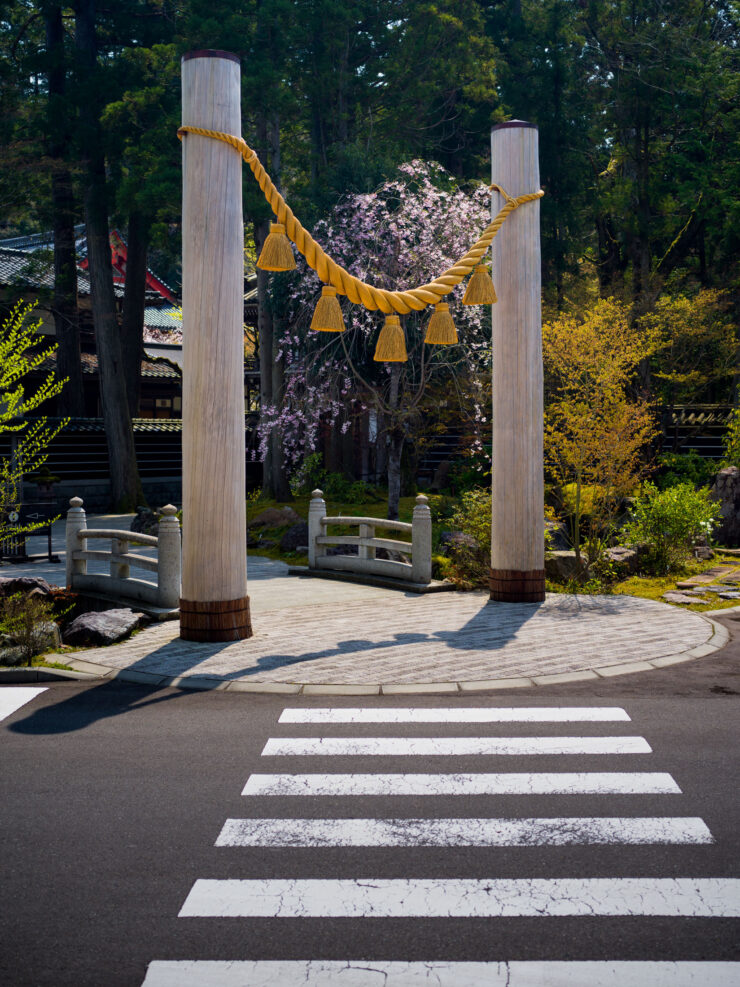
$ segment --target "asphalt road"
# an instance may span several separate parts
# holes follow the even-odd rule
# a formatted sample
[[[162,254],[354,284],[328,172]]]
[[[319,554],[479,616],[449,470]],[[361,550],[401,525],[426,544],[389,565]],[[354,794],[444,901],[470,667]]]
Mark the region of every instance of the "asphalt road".
[[[721,882],[740,877],[737,740],[740,705],[740,643],[736,640],[716,656],[673,668],[605,681],[489,694],[414,698],[288,697],[151,689],[133,684],[54,684],[0,722],[0,983],[3,987],[148,985],[368,984],[523,985],[602,983],[657,987],[664,983],[739,984],[740,968],[721,964],[740,960],[738,887]],[[467,785],[466,775],[545,775],[559,774],[566,790],[549,794],[448,794],[432,779],[426,794],[391,794],[399,779],[376,781],[383,794],[241,795],[250,776],[277,775],[249,783],[266,786],[300,775],[441,775]],[[278,723],[283,710],[329,708],[426,710],[567,707],[623,709],[628,719],[583,722],[515,720],[507,722]],[[507,738],[543,738],[537,744],[562,744],[562,738],[614,738],[632,753],[408,753],[409,738],[456,738],[490,746]],[[714,842],[624,844],[592,842],[594,819],[615,819],[616,833],[640,819],[690,819],[704,823]],[[363,738],[402,738],[401,753],[261,754],[270,738],[345,738],[355,746]],[[302,829],[316,843],[353,840],[338,820],[418,819],[413,840],[406,826],[391,827],[396,843],[431,840],[453,845],[295,846]],[[624,794],[568,792],[567,776],[594,774],[669,777],[677,790]],[[210,981],[201,967],[148,967],[152,961],[360,961],[356,980],[298,965],[212,968]],[[461,845],[461,831],[501,839],[503,820],[520,820],[521,845]],[[534,836],[537,819],[585,819],[580,836]],[[672,917],[651,906],[644,882],[673,903],[688,887],[688,916]],[[230,837],[221,835],[227,820],[317,820],[276,837],[276,823],[231,824]],[[714,964],[695,968],[654,967],[602,968],[598,960]],[[501,915],[491,912],[490,887],[520,895]],[[596,908],[578,901],[588,879],[602,879]],[[721,895],[715,912],[702,913],[709,886]],[[640,879],[634,898],[622,902],[625,878]],[[505,963],[511,967],[455,967],[455,963]],[[216,841],[256,843],[256,839],[285,845],[216,845]],[[411,964],[403,979],[391,962]],[[420,980],[414,979],[415,963],[427,963]],[[699,879],[699,892],[682,882],[673,879]],[[242,885],[205,885],[214,881],[249,881]],[[368,917],[391,907],[396,917]],[[228,909],[250,913],[225,918]],[[356,824],[365,835],[374,824]]]

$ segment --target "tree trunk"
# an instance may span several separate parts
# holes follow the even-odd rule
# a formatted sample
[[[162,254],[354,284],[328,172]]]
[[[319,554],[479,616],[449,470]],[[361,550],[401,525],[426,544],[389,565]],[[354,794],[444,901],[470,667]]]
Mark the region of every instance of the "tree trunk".
[[[54,244],[54,289],[52,307],[57,345],[57,370],[59,378],[69,378],[58,400],[59,415],[63,417],[84,417],[84,404],[77,297],[77,274],[74,227],[74,200],[71,175],[65,157],[69,134],[69,109],[65,100],[66,78],[64,59],[64,38],[61,6],[53,5],[45,9],[46,44],[48,67],[48,115],[47,119],[48,151],[51,162],[52,225]]]
[[[141,382],[141,363],[144,356],[143,334],[146,284],[147,235],[148,223],[141,213],[134,211],[129,216],[125,283],[121,333],[121,341],[125,384],[129,410],[131,418],[138,417]]]
[[[388,505],[387,518],[391,520],[398,520],[399,514],[399,505],[401,490],[401,462],[404,439],[403,432],[399,429],[394,429],[389,433],[387,474],[388,478]]]
[[[272,487],[274,500],[284,501],[293,499],[289,484],[283,448],[282,436],[279,428],[274,428],[271,436],[272,454]],[[285,377],[284,372],[284,362],[282,357],[278,358],[278,340],[273,321],[271,370],[272,368],[272,390],[273,402],[277,407],[281,407],[283,401]]]
[[[100,91],[95,79],[97,66],[96,57],[95,13],[93,0],[78,0],[75,9],[76,44],[78,55],[79,82],[80,142],[86,174],[84,199],[92,309],[98,359],[101,401],[109,455],[112,509],[120,512],[133,510],[144,501],[136,459],[131,421],[125,387],[123,360],[113,285],[107,206],[105,167],[99,121],[98,99],[94,98]]]

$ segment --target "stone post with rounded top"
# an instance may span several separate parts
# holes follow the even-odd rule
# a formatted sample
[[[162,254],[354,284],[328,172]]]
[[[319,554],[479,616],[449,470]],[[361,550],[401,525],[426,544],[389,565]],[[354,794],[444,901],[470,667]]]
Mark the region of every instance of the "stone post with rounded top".
[[[427,584],[431,582],[432,574],[431,550],[432,544],[432,519],[427,497],[421,494],[416,497],[416,505],[413,510],[412,525],[412,580],[417,583]]]
[[[158,542],[158,605],[163,608],[172,609],[177,607],[179,602],[181,585],[181,544],[180,527],[175,506],[169,504],[161,509],[159,521]]]
[[[308,550],[309,568],[317,568],[316,560],[318,556],[326,555],[326,547],[317,545],[316,538],[324,533],[324,528],[321,522],[326,515],[326,504],[323,498],[323,492],[319,489],[315,489],[311,495],[308,516]]]
[[[78,497],[74,497],[69,500],[70,506],[66,518],[65,536],[66,552],[66,586],[68,590],[72,591],[73,575],[84,575],[87,571],[87,565],[86,560],[74,560],[73,553],[83,547],[78,535],[79,531],[87,527],[86,513],[83,507],[83,500]]]

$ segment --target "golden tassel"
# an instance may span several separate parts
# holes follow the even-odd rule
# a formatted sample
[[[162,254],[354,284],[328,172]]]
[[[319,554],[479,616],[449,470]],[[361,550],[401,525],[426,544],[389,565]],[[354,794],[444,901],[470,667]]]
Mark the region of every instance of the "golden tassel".
[[[294,270],[296,266],[294,255],[283,224],[279,223],[270,223],[270,232],[264,243],[260,256],[256,265],[263,270],[280,272]]]
[[[344,332],[346,327],[339,302],[336,296],[338,291],[332,286],[322,286],[322,294],[317,303],[310,326],[310,330],[324,332]]]
[[[466,291],[462,301],[462,305],[471,305],[490,304],[498,302],[493,282],[486,265],[477,265],[467,285]]]
[[[387,315],[377,343],[374,360],[380,362],[406,362],[407,356],[404,333],[398,315]]]
[[[425,343],[434,344],[450,345],[458,342],[458,334],[452,317],[449,311],[449,303],[442,302],[436,304],[427,328]]]

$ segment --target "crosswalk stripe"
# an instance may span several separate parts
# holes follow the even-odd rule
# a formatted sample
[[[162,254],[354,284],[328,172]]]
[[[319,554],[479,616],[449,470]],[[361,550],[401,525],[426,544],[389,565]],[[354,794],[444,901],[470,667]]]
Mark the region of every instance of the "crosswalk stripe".
[[[520,722],[592,722],[631,721],[624,709],[616,707],[565,707],[495,708],[484,707],[462,708],[285,708],[279,719],[279,723],[336,724],[421,723],[497,723]]]
[[[715,841],[703,820],[697,817],[646,817],[638,818],[561,817],[557,818],[540,818],[350,819],[297,819],[289,818],[227,819],[216,841],[216,846],[269,847],[416,847],[582,845],[603,844],[710,844]]]
[[[709,918],[740,917],[740,879],[720,878],[454,879],[363,879],[256,879],[196,880],[179,913],[180,917],[263,917],[278,918],[333,917],[375,918],[615,916],[704,917]]]
[[[47,690],[47,687],[5,687],[0,690],[0,721],[6,718],[24,705],[29,702],[43,692]]]
[[[428,796],[598,794],[681,794],[681,790],[670,774],[661,772],[602,772],[542,773],[358,774],[250,774],[242,792],[243,796],[342,796],[353,795],[408,796]]]
[[[155,961],[150,963],[142,987],[281,987],[285,985],[309,984],[313,987],[427,987],[433,984],[437,987],[646,987],[736,987],[740,982],[740,962],[605,961],[415,962],[358,960],[238,961],[186,960],[182,961]]]
[[[438,738],[372,737],[343,738],[339,737],[295,738],[269,738],[262,752],[262,756],[310,756],[323,755],[346,756],[449,756],[472,755],[525,755],[632,754],[651,753],[651,748],[644,738],[635,736],[573,737],[544,736],[540,737],[442,737]]]

